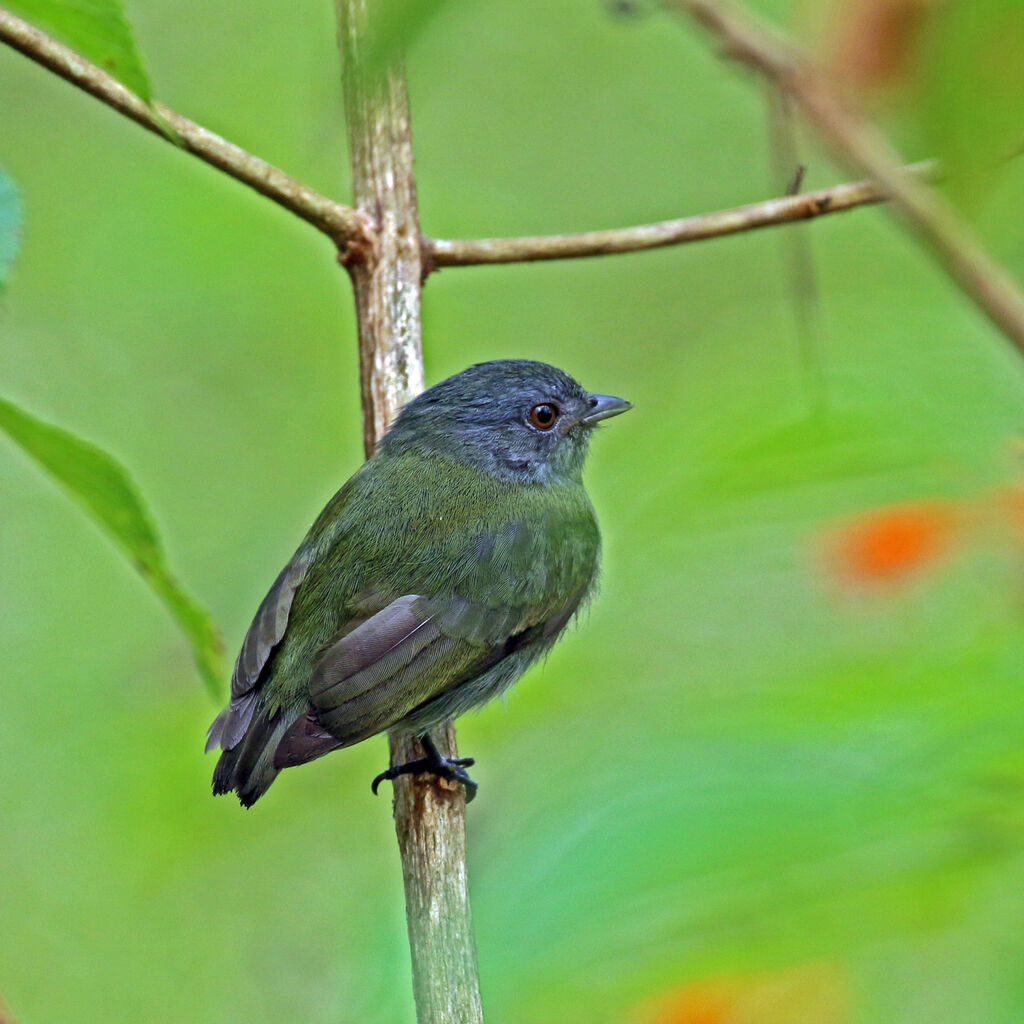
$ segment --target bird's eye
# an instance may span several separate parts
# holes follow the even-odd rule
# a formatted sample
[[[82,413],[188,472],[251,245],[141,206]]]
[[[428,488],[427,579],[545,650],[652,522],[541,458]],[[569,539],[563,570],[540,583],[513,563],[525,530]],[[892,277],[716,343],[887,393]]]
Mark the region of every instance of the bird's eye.
[[[545,431],[550,430],[557,420],[559,413],[559,407],[551,403],[542,403],[531,408],[529,415],[530,422],[538,429]]]

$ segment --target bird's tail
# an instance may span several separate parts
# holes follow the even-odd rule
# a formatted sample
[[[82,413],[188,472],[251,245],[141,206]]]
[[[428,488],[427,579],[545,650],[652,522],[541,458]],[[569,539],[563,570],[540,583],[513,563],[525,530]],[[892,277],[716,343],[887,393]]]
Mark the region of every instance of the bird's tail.
[[[216,766],[213,778],[213,793],[218,796],[236,790],[241,805],[249,807],[265,793],[278,774],[278,769],[274,767],[274,754],[282,736],[297,716],[261,710],[254,715],[250,724],[236,745],[222,753]]]

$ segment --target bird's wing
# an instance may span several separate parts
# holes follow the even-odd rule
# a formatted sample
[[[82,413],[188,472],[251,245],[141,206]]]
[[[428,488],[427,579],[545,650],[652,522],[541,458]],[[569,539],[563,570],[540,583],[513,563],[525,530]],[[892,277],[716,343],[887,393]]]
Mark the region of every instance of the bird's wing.
[[[510,682],[529,660],[548,646],[570,619],[592,584],[599,540],[588,502],[581,510],[581,527],[555,531],[514,521],[420,558],[424,566],[463,566],[458,576],[448,575],[438,594],[425,574],[426,587],[365,609],[320,651],[307,686],[312,710],[285,733],[274,761],[279,768],[308,760],[339,746],[347,746],[413,718],[429,717],[431,707],[463,710],[493,695],[470,685],[515,653],[516,665],[504,683]],[[463,701],[454,692],[469,684]]]
[[[395,726],[415,710],[497,665],[505,658],[531,642],[546,646],[569,621],[583,595],[581,590],[562,602],[551,614],[526,614],[524,607],[490,608],[456,596],[441,600],[406,594],[331,642],[321,653],[308,686],[313,712],[299,719],[281,740],[274,759],[277,767],[300,764],[339,746],[347,746]]]
[[[307,719],[300,719],[281,741],[274,761],[280,766],[297,764],[326,752],[326,746],[346,746],[390,728],[414,708],[473,674],[475,666],[487,655],[488,644],[470,642],[446,629],[444,612],[436,603],[418,595],[403,595],[328,644],[322,651],[309,681],[309,697],[314,710]]]
[[[275,649],[284,636],[295,594],[307,573],[311,560],[305,549],[300,549],[279,575],[261,604],[246,635],[234,667],[231,683],[231,699],[228,707],[218,716],[210,727],[206,748],[207,752],[219,746],[226,750],[234,748],[245,733],[252,719],[258,695],[260,681]]]
[[[207,752],[219,746],[226,751],[234,749],[249,729],[259,702],[260,692],[270,673],[274,654],[284,639],[296,593],[317,563],[318,552],[330,542],[330,530],[338,523],[342,512],[350,500],[360,476],[358,472],[329,501],[292,558],[277,577],[258,609],[245,637],[232,674],[229,706],[211,723],[205,748]]]

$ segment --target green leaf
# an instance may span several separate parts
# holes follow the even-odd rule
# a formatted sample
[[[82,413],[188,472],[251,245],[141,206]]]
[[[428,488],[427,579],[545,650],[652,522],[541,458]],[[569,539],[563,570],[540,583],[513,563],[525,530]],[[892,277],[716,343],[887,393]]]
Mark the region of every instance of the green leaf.
[[[44,422],[0,397],[0,428],[59,482],[110,535],[164,603],[190,642],[199,672],[212,696],[219,700],[224,668],[222,639],[210,616],[182,587],[169,571],[161,542],[147,510],[127,472],[110,456],[97,447],[56,426]]]
[[[2,293],[6,280],[7,273],[17,252],[22,216],[20,196],[12,181],[0,171],[0,293]]]
[[[38,27],[55,35],[81,55],[110,74],[147,103],[152,99],[149,79],[136,46],[133,32],[119,0],[11,0],[4,5]]]

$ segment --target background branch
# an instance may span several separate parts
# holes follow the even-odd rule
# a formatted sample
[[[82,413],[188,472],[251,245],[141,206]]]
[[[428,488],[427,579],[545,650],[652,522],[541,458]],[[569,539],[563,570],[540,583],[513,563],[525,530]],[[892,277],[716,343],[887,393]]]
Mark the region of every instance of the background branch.
[[[323,196],[272,165],[158,103],[149,105],[110,75],[50,36],[0,7],[0,40],[158,136],[173,142],[167,128],[173,130],[184,149],[294,213],[331,237],[340,248],[364,234],[370,221],[353,209]]]
[[[420,304],[422,260],[406,82],[402,68],[366,68],[365,34],[370,0],[336,0],[353,181],[357,208],[376,221],[367,246],[350,249],[346,264],[354,285],[358,326],[365,451],[368,456],[403,404],[423,388]],[[402,863],[416,1007],[420,1024],[482,1024],[483,1019],[469,901],[465,838],[465,801],[462,786],[429,776],[394,780],[394,818]],[[400,764],[421,756],[418,741],[411,735],[389,735],[391,764]],[[434,733],[441,752],[457,757],[454,725],[450,720]]]
[[[874,181],[859,181],[798,195],[788,196],[715,212],[631,227],[581,233],[464,240],[423,239],[426,273],[444,267],[536,261],[626,253],[680,244],[808,219],[887,200],[887,191]],[[928,161],[908,166],[905,172],[923,178],[936,178],[939,172],[936,162]]]
[[[802,371],[801,375],[810,414],[821,422],[827,411],[827,379],[823,357],[825,331],[821,312],[818,276],[807,230],[794,230],[781,236],[784,271],[795,315],[796,338]],[[800,158],[796,127],[793,119],[791,98],[769,81],[767,85],[768,131],[772,187],[793,195],[798,194],[806,169]]]
[[[724,53],[760,71],[788,93],[842,161],[877,181],[922,240],[929,246],[949,275],[1001,331],[1024,353],[1024,299],[1012,278],[989,255],[951,205],[931,189],[901,168],[899,157],[876,127],[853,110],[837,93],[831,82],[774,27],[727,0],[663,0],[665,5],[691,16],[720,42]]]

